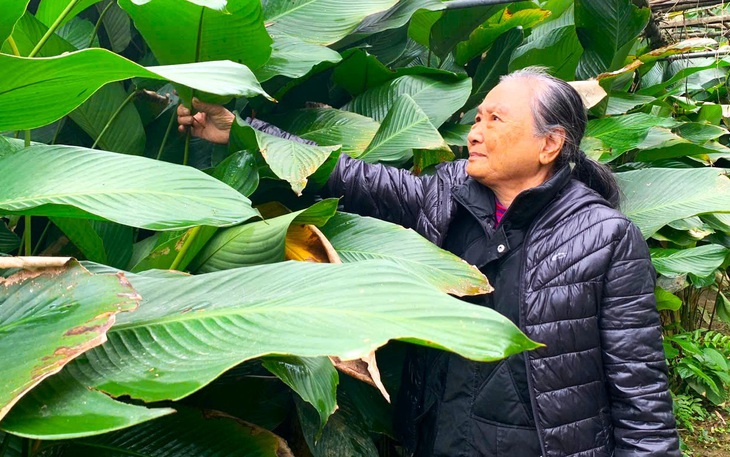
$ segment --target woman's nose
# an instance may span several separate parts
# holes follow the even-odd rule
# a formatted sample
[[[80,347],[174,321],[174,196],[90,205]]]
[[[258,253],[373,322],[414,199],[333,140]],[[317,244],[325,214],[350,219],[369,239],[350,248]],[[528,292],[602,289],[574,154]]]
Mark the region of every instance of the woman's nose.
[[[468,134],[467,136],[467,140],[470,145],[476,144],[481,142],[483,139],[481,133],[479,133],[477,129],[473,128],[472,128]]]

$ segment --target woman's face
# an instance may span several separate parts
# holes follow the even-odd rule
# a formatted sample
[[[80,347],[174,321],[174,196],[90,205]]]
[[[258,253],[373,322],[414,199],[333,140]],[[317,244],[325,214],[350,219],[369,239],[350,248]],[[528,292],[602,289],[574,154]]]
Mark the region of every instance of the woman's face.
[[[490,91],[480,106],[475,121],[467,138],[469,157],[466,169],[467,173],[482,184],[492,188],[529,181],[540,174],[544,167],[540,160],[540,156],[545,146],[545,139],[536,135],[534,119],[531,108],[531,102],[536,90],[535,83],[528,79],[518,79],[502,82]]]

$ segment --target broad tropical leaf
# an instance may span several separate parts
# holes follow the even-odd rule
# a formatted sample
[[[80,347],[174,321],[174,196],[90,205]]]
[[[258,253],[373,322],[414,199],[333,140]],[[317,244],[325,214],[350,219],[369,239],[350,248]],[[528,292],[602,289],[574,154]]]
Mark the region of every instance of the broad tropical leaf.
[[[339,53],[327,47],[306,42],[299,39],[285,35],[274,36],[271,57],[265,65],[254,71],[259,81],[264,82],[276,76],[285,76],[291,78],[298,78],[307,74],[314,66],[323,62],[338,63],[342,58]]]
[[[285,260],[285,243],[287,231],[292,224],[309,224],[322,225],[336,213],[337,199],[329,199],[319,202],[307,209],[264,220],[229,228],[218,233],[204,248],[191,266],[192,270],[204,273],[260,264],[279,262]]]
[[[641,230],[645,238],[650,236],[662,227],[670,222],[700,214],[718,212],[730,212],[730,181],[723,170],[709,168],[689,169],[673,169],[651,168],[642,170],[619,173],[615,174],[625,197],[622,202],[621,209]]]
[[[3,13],[0,17],[0,46],[9,37],[11,36],[14,27],[16,23],[24,14],[30,0],[0,0],[0,9]]]
[[[672,128],[682,124],[670,117],[661,117],[643,113],[636,113],[620,116],[607,117],[589,121],[582,146],[588,155],[595,159],[612,160],[627,151],[638,147],[642,144],[652,130],[657,127]]]
[[[169,408],[149,408],[120,402],[101,392],[87,388],[71,376],[67,370],[62,371],[46,379],[21,399],[0,424],[0,429],[28,438],[50,440],[75,438],[96,435],[126,428],[175,412]]]
[[[491,17],[485,22],[472,31],[467,40],[458,44],[456,48],[456,63],[462,65],[490,48],[499,36],[518,27],[529,29],[552,14],[549,10],[544,10],[537,8],[533,5],[525,9],[514,11],[509,6]],[[494,46],[494,51],[502,52],[499,47]]]
[[[136,272],[154,269],[168,270],[172,268],[173,264],[177,261],[176,269],[183,272],[209,240],[215,235],[217,227],[201,226],[186,230],[157,233],[148,239],[144,240],[129,265],[129,271]],[[187,250],[179,260],[180,254],[185,246]],[[190,237],[194,238],[189,241]]]
[[[63,218],[53,217],[52,221],[83,254],[85,259],[119,268],[126,267],[132,252],[132,245],[133,233],[132,228],[109,222],[75,218]]]
[[[685,274],[693,274],[699,277],[707,277],[723,264],[726,257],[730,250],[722,246],[712,244],[688,249],[651,249],[652,262],[658,273],[670,277],[674,277]]]
[[[265,93],[247,67],[230,61],[207,62],[194,64],[163,66],[146,68],[109,51],[97,48],[83,50],[52,58],[29,59],[0,54],[0,64],[6,76],[0,81],[0,105],[5,108],[0,120],[0,131],[34,128],[48,124],[66,115],[85,101],[104,84],[134,77],[169,80],[201,91],[220,95],[241,96],[252,96]],[[55,100],[50,105],[47,100]]]
[[[642,31],[649,20],[651,13],[649,8],[638,8],[629,0],[603,0],[598,2],[591,0],[575,0],[575,19],[576,31],[584,50],[577,72],[579,79],[588,79],[606,71],[621,68],[629,51],[627,47]]]
[[[428,117],[408,94],[403,94],[394,102],[389,111],[371,142],[363,153],[355,156],[369,163],[382,162],[401,164],[412,157],[412,149],[432,149],[447,148],[443,138],[431,123]]]
[[[114,323],[117,312],[134,310],[140,298],[122,275],[92,275],[72,259],[63,266],[29,271],[23,270],[7,278],[0,278],[2,289],[0,296],[0,353],[2,357],[3,375],[0,381],[0,420],[21,397],[47,377],[56,373],[73,359],[88,350],[103,343],[106,339],[106,332]]]
[[[568,81],[574,80],[576,68],[583,52],[574,25],[567,25],[562,27],[554,28],[543,35],[533,36],[524,44],[515,50],[509,65],[509,72],[529,66],[542,65],[548,67],[552,75]]]
[[[289,386],[305,401],[312,405],[317,411],[320,417],[320,430],[324,427],[328,419],[337,409],[337,387],[339,383],[339,376],[330,359],[326,357],[303,358],[299,357],[270,357],[263,360],[263,366]]]
[[[116,1],[112,0],[104,0],[96,6],[100,13],[112,2],[102,19],[103,24],[110,41],[111,49],[115,52],[119,53],[125,50],[128,46],[132,39],[131,28],[131,22],[129,17],[126,12],[121,9]]]
[[[666,310],[676,311],[681,307],[683,303],[681,299],[675,295],[659,287],[655,288],[656,303],[657,301],[657,308],[659,311]]]
[[[506,7],[502,5],[491,5],[468,8],[447,10],[441,16],[432,26],[430,32],[429,47],[434,53],[442,59],[454,49],[458,43],[469,39],[470,34],[481,24]]]
[[[169,457],[192,456],[229,457],[294,457],[284,440],[273,433],[255,425],[215,411],[201,411],[184,407],[178,407],[178,411],[174,414],[127,429],[92,437],[76,439],[65,444],[55,455],[59,457],[72,457],[84,455],[93,455],[97,457],[115,457],[123,455],[132,455],[138,457]]]
[[[321,108],[290,111],[283,115],[272,117],[271,121],[286,131],[307,140],[313,141],[319,145],[328,146],[341,145],[342,153],[352,156],[356,156],[364,151],[370,143],[378,130],[379,124],[368,117],[342,110]]]
[[[354,30],[353,34],[371,34],[380,32],[391,29],[398,28],[408,23],[414,13],[418,10],[436,11],[445,9],[446,5],[442,0],[400,0],[398,3],[386,11],[370,15],[363,20],[358,27]]]
[[[272,35],[288,35],[312,44],[327,45],[334,43],[348,35],[367,16],[387,10],[396,4],[398,0],[370,0],[366,2],[343,2],[339,0],[265,0],[264,5],[264,14],[266,23],[270,24],[269,29]]]
[[[245,65],[251,69],[260,68],[271,56],[271,40],[264,25],[262,8],[260,0],[226,0],[224,11],[204,6],[208,2],[193,2],[173,0],[157,0],[135,5],[132,0],[119,0],[120,6],[130,15],[136,27],[142,34],[160,63],[164,65],[223,60],[231,60]]]
[[[121,107],[128,95],[124,90],[121,83],[111,83],[102,87],[80,106],[70,113],[69,117],[81,127],[92,139],[96,140],[116,111]],[[140,155],[144,152],[146,137],[144,127],[137,109],[130,102],[117,115],[115,119],[98,142],[100,148],[109,151]]]
[[[342,55],[343,61],[335,68],[332,79],[354,96],[360,95],[367,90],[388,82],[402,76],[411,75],[420,75],[437,78],[447,81],[456,81],[466,78],[466,73],[456,73],[445,69],[433,68],[426,66],[416,65],[392,69],[381,62],[378,57],[360,49],[347,49]]]
[[[332,153],[339,150],[340,146],[315,146],[268,134],[253,128],[239,117],[231,130],[231,135],[236,137],[241,144],[245,145],[248,150],[260,152],[273,173],[280,178],[289,182],[294,192],[300,195],[307,183],[307,178],[319,168]]]
[[[370,117],[379,122],[384,120],[391,107],[401,95],[408,94],[425,113],[434,127],[438,128],[455,112],[464,105],[471,91],[471,80],[467,78],[458,81],[448,82],[424,76],[407,75],[373,88],[358,96],[341,109],[352,111]]]
[[[488,92],[498,84],[501,76],[508,73],[508,68],[513,52],[523,41],[524,34],[522,30],[516,28],[506,32],[497,38],[494,44],[483,60],[478,64],[474,77],[474,86],[472,94],[466,104],[465,108],[471,108],[480,104],[486,96]]]
[[[51,26],[57,19],[70,3],[70,0],[41,0],[36,13],[36,17],[47,26]],[[75,3],[77,3],[65,17],[61,23],[61,25],[71,20],[83,11],[101,0],[80,0]]]
[[[372,259],[390,260],[448,294],[460,296],[488,293],[492,290],[485,277],[479,270],[450,253],[437,247],[413,231],[397,225],[371,218],[344,213],[338,213],[321,229],[330,241],[344,263],[357,262]]]
[[[109,341],[101,348],[87,353],[68,367],[70,373],[83,384],[115,396],[126,395],[147,401],[181,398],[203,387],[223,372],[245,360],[265,355],[286,354],[303,357],[331,355],[346,359],[361,358],[391,339],[400,339],[450,350],[477,360],[491,360],[538,346],[523,335],[510,321],[489,309],[465,303],[440,292],[390,262],[370,261],[344,265],[291,262],[236,269],[201,275],[150,277],[128,274],[133,286],[145,299],[138,310],[121,319],[108,334]]]
[[[19,248],[20,243],[20,239],[17,234],[10,230],[4,221],[0,221],[0,253],[8,254],[14,251]]]
[[[225,159],[215,167],[211,174],[214,177],[237,190],[243,195],[247,197],[251,195],[256,189],[259,183],[259,176],[254,155],[246,151],[240,151]]]
[[[156,230],[180,229],[200,225],[224,226],[239,223],[257,215],[247,198],[219,181],[195,169],[149,159],[75,147],[36,145],[25,149],[5,152],[8,148],[0,143],[0,174],[5,176],[3,193],[0,199],[0,209],[6,214],[35,214],[63,217],[97,217],[131,226]],[[134,205],[134,211],[130,211],[130,205]]]

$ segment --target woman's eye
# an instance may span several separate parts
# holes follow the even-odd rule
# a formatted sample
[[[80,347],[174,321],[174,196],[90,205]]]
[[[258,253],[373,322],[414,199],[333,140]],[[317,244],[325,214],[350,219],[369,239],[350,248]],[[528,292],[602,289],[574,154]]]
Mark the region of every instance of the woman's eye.
[[[481,121],[481,117],[480,116],[476,116],[475,119],[475,123],[477,123]]]
[[[493,121],[497,121],[502,120],[496,115],[492,115],[491,117]]]

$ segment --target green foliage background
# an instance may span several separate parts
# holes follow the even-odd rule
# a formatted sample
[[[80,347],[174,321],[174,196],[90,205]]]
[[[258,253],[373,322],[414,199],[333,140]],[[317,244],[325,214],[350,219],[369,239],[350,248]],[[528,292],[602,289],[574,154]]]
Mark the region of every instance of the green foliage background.
[[[730,377],[726,351],[686,344],[686,332],[730,320],[727,268],[730,263],[730,205],[727,58],[685,58],[683,53],[718,48],[716,39],[696,38],[653,50],[642,34],[651,12],[629,0],[583,0],[485,1],[465,8],[462,0],[293,1],[289,0],[0,0],[0,132],[0,215],[0,251],[6,255],[68,256],[82,259],[19,275],[8,256],[0,298],[0,365],[16,367],[0,378],[0,455],[119,455],[268,455],[360,456],[397,455],[385,392],[396,395],[404,345],[385,343],[396,339],[448,349],[477,360],[492,360],[536,346],[501,316],[450,297],[484,293],[489,287],[480,272],[396,225],[337,212],[337,201],[316,199],[340,153],[428,174],[438,162],[462,158],[476,106],[507,72],[537,64],[584,89],[606,92],[593,100],[583,150],[613,168],[624,193],[622,208],[646,236],[659,277],[658,301],[666,326],[676,392],[723,402]],[[189,104],[193,96],[239,112],[229,146],[217,146],[176,133],[176,104]],[[371,362],[372,386],[339,373],[328,356],[372,361],[377,348],[382,385]],[[252,129],[244,118],[258,118],[318,145],[312,146]],[[309,256],[341,266],[284,261]]]

